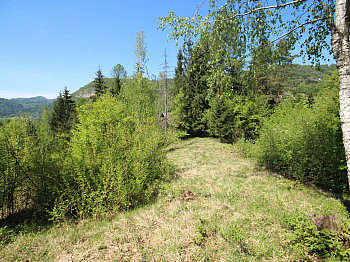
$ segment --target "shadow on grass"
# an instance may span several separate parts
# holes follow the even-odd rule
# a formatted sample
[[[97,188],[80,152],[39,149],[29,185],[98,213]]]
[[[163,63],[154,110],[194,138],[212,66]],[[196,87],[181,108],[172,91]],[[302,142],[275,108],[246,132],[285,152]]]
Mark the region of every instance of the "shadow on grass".
[[[293,181],[297,183],[299,183],[307,187],[312,189],[319,190],[325,194],[329,196],[333,197],[341,201],[342,205],[346,208],[347,211],[350,215],[350,191],[348,190],[343,190],[329,187],[315,183],[315,179],[311,178],[313,177],[308,177],[303,180],[298,179],[292,176],[287,174],[283,174],[274,169],[262,166],[257,166],[256,165],[255,170],[260,171],[269,171],[271,175],[275,177],[279,177]]]
[[[186,147],[193,145],[196,142],[191,142],[187,144],[182,144],[181,146],[179,145],[167,147],[169,148],[165,151],[168,153],[178,150],[179,150]],[[189,138],[185,138],[187,139],[182,139],[182,141],[188,141],[191,139]]]
[[[48,216],[36,211],[33,209],[29,209],[27,210],[23,210],[10,215],[0,220],[0,246],[8,244],[14,241],[18,235],[22,234],[39,232],[49,228],[54,224],[48,218]]]

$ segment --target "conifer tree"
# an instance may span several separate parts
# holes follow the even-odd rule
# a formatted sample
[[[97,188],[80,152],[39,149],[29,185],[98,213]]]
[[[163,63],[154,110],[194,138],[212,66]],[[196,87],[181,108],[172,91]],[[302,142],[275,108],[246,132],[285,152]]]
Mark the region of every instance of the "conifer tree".
[[[184,56],[181,48],[180,48],[177,55],[177,66],[175,70],[174,85],[173,92],[172,92],[175,97],[178,93],[179,93],[181,88],[183,87],[185,79],[184,76],[184,65],[185,61],[184,60]]]
[[[62,95],[60,91],[59,95],[53,105],[53,108],[50,119],[50,125],[51,129],[55,134],[64,133],[69,133],[75,122],[76,116],[76,106],[75,102],[69,92],[66,86]]]
[[[99,66],[99,70],[96,72],[96,76],[94,82],[95,98],[97,98],[101,96],[101,95],[106,93],[106,86],[104,82],[104,75],[103,75],[101,70]]]
[[[205,110],[209,108],[208,102],[206,99],[208,89],[206,80],[207,80],[209,66],[208,61],[208,48],[202,46],[197,43],[197,44],[193,46],[192,42],[187,42],[184,52],[188,54],[187,60],[184,67],[184,71],[182,74],[182,62],[178,60],[178,66],[177,70],[178,76],[176,80],[179,89],[175,92],[178,92],[174,101],[175,105],[176,118],[177,118],[179,124],[179,128],[185,131],[192,136],[201,136],[206,135],[206,126],[204,118],[203,118]],[[177,57],[181,58],[181,55]]]

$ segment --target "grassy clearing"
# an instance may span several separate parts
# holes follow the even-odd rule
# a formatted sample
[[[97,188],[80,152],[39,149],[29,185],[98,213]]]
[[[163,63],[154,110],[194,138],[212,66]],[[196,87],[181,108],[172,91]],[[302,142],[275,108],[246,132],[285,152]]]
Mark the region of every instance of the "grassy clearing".
[[[232,146],[220,143],[215,139],[198,138],[179,142],[168,148],[168,156],[178,168],[177,178],[168,184],[164,184],[156,201],[150,205],[134,210],[118,214],[111,220],[81,221],[78,225],[67,223],[35,233],[28,233],[20,235],[11,243],[3,246],[0,251],[0,261],[212,261],[291,261],[304,260],[296,249],[291,248],[291,243],[289,239],[292,234],[286,223],[287,220],[296,216],[337,214],[339,221],[347,220],[347,213],[340,201],[322,192],[288,180],[255,167],[252,160],[242,158]],[[317,258],[308,257],[309,261]]]

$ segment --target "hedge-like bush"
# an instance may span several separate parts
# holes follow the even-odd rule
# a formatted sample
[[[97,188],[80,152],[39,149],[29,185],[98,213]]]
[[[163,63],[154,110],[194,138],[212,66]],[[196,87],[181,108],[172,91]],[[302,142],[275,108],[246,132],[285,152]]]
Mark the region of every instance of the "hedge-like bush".
[[[52,215],[59,217],[69,212],[78,217],[94,215],[101,215],[110,212],[132,208],[150,200],[167,167],[166,158],[163,149],[163,135],[151,118],[141,123],[134,120],[125,104],[118,99],[105,95],[94,103],[84,105],[78,109],[78,123],[73,133],[70,151],[70,157],[63,166],[65,181],[64,188],[60,197],[56,202]]]
[[[339,102],[337,88],[335,85],[325,89],[315,100],[315,103],[311,106],[304,102],[294,103],[290,101],[282,103],[271,117],[266,123],[257,142],[257,154],[260,164],[300,180],[306,180],[335,191],[342,191],[347,189],[347,183],[345,153],[343,144],[341,127],[339,115]],[[332,82],[330,78],[328,83]]]

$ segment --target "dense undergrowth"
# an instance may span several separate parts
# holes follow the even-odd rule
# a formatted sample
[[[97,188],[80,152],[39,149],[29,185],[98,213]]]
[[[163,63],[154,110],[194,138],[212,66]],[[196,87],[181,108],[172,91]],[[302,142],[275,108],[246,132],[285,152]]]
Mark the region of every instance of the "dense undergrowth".
[[[333,73],[333,76],[326,78],[326,86],[320,94],[310,103],[305,99],[298,102],[290,101],[282,102],[271,116],[265,122],[263,127],[260,131],[260,136],[253,146],[245,150],[252,156],[256,157],[260,164],[280,173],[301,181],[311,183],[334,192],[343,192],[348,191],[347,169],[339,113],[339,102],[337,86],[337,75]]]
[[[118,211],[132,209],[153,199],[157,191],[159,183],[170,174],[170,167],[165,156],[164,148],[167,142],[166,135],[156,123],[155,110],[155,95],[147,80],[136,74],[124,87],[118,97],[107,94],[100,97],[94,102],[89,102],[77,108],[77,114],[67,118],[67,108],[64,107],[66,98],[68,105],[73,103],[68,97],[57,99],[61,104],[55,104],[55,121],[46,121],[34,123],[25,118],[7,119],[0,123],[0,207],[2,217],[6,217],[17,212],[33,208],[36,214],[51,220],[59,221],[66,218],[80,219],[93,216],[97,217]],[[58,121],[62,110],[65,121],[71,122],[63,124]],[[50,124],[54,123],[54,129],[50,128]]]

